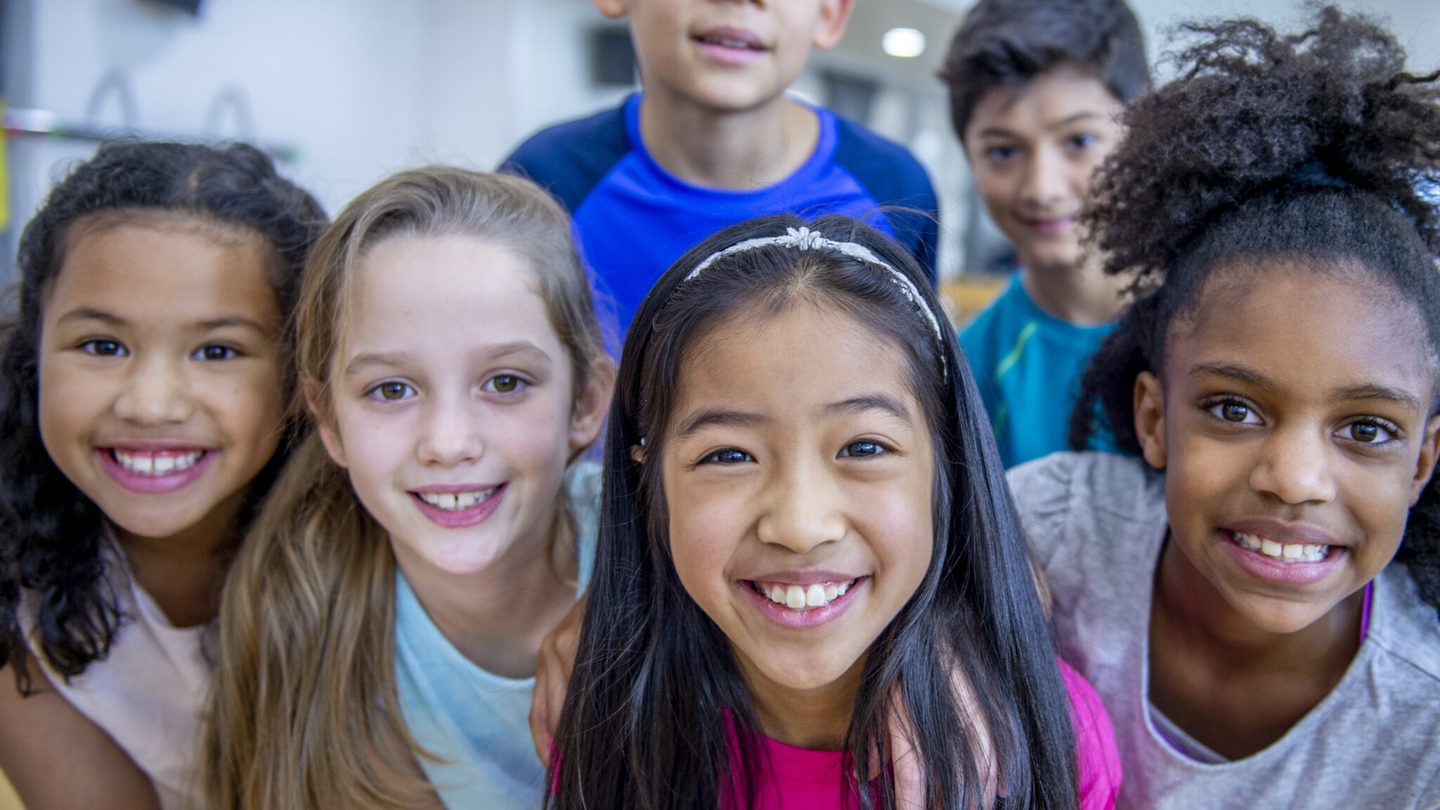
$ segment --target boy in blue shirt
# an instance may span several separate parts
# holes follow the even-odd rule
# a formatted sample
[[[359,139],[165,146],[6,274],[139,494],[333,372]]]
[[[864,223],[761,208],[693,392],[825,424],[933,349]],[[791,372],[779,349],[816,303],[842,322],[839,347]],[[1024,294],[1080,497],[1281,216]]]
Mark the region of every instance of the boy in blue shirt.
[[[1125,103],[1149,89],[1150,81],[1142,33],[1125,0],[982,0],[967,15],[952,42],[943,76],[950,90],[952,118],[988,214],[1014,246],[1020,268],[996,300],[962,332],[960,339],[990,416],[1004,464],[1010,466],[1067,448],[1067,427],[1083,366],[1111,329],[1121,307],[1124,280],[1105,277],[1096,254],[1084,248],[1077,220],[1089,200],[1089,179],[1123,136],[1118,117]]]
[[[622,334],[641,300],[659,276],[683,253],[721,228],[764,214],[787,212],[810,218],[826,212],[863,217],[907,246],[933,277],[937,207],[928,176],[908,151],[826,111],[786,97],[785,91],[804,68],[811,48],[829,48],[840,42],[854,0],[790,0],[778,3],[722,3],[711,0],[592,0],[607,17],[628,16],[644,90],[615,109],[543,130],[518,147],[501,169],[522,174],[550,189],[571,211],[583,256],[595,272],[599,289],[613,297]],[[913,210],[880,212],[882,205]]]

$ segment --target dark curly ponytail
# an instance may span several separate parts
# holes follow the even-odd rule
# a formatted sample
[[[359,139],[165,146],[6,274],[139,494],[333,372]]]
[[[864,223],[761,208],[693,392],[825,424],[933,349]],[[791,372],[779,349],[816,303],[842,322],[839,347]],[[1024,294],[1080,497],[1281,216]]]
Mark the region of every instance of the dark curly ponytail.
[[[1070,419],[1069,440],[1078,449],[1098,430],[1112,430],[1120,450],[1138,454],[1132,401],[1136,375],[1146,369],[1161,377],[1166,335],[1173,320],[1193,314],[1206,280],[1216,267],[1254,267],[1269,258],[1299,259],[1320,271],[1358,266],[1411,301],[1426,325],[1430,352],[1440,358],[1440,215],[1422,191],[1440,181],[1440,71],[1421,77],[1404,72],[1404,53],[1390,34],[1367,19],[1324,7],[1312,29],[1287,37],[1252,19],[1185,27],[1200,40],[1176,58],[1185,69],[1180,79],[1135,102],[1126,113],[1127,139],[1108,161],[1097,183],[1097,202],[1089,215],[1112,274],[1132,274],[1133,303],[1082,376],[1080,400]],[[1440,490],[1433,479],[1413,510],[1397,559],[1408,564],[1425,601],[1440,608]]]
[[[106,653],[122,618],[104,585],[103,514],[58,469],[43,448],[38,427],[38,350],[44,297],[62,263],[72,227],[95,215],[125,216],[147,212],[170,212],[258,232],[276,251],[268,277],[282,312],[288,313],[294,303],[301,267],[327,219],[314,198],[277,174],[271,159],[255,148],[240,143],[219,148],[187,144],[120,141],[106,144],[53,189],[45,204],[25,228],[16,254],[19,271],[18,310],[0,330],[0,531],[0,666],[11,665],[21,692],[28,692],[26,643],[17,617],[23,588],[38,594],[39,654],[63,677],[75,676]],[[256,481],[255,493],[263,495],[278,470],[286,443]]]

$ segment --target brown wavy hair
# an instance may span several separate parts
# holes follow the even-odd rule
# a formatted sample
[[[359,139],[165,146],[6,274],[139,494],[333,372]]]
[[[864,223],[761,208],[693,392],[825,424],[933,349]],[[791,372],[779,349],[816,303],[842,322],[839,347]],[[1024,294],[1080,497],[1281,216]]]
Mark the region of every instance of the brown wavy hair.
[[[395,561],[386,532],[362,507],[344,471],[312,433],[296,451],[250,533],[228,577],[220,616],[221,666],[213,685],[203,755],[204,790],[209,808],[284,810],[420,806],[430,785],[415,775],[411,755],[427,756],[407,730],[400,710],[395,672]],[[570,355],[577,394],[608,365],[587,279],[570,236],[568,215],[546,192],[527,180],[440,166],[400,172],[358,196],[322,235],[305,269],[295,319],[296,359],[303,388],[319,398],[320,418],[329,418],[332,359],[351,316],[358,266],[376,245],[392,238],[467,235],[501,243],[529,261],[553,328]]]

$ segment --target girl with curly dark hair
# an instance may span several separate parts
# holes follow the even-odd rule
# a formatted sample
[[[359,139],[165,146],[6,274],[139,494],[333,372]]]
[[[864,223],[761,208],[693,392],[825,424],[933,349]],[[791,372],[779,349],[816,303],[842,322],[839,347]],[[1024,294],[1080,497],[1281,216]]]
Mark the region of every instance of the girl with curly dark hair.
[[[253,148],[115,141],[61,181],[24,232],[19,248],[18,312],[0,337],[0,665],[11,669],[16,688],[0,688],[0,763],[29,809],[87,807],[196,807],[198,720],[214,661],[209,644],[223,579],[248,519],[279,468],[291,431],[285,414],[290,391],[286,327],[301,267],[326,218],[316,200],[277,174],[270,158]]]
[[[1132,274],[1134,301],[1087,369],[1070,429],[1074,447],[1106,429],[1132,457],[1094,453],[1058,454],[1016,469],[1010,479],[1055,596],[1055,624],[1065,656],[1097,687],[1113,717],[1125,772],[1119,807],[1170,808],[1440,807],[1440,750],[1432,741],[1440,719],[1440,538],[1435,525],[1440,503],[1431,475],[1440,449],[1440,220],[1416,188],[1440,175],[1440,73],[1409,75],[1394,37],[1370,22],[1329,8],[1306,31],[1287,37],[1252,19],[1189,26],[1198,41],[1179,55],[1182,78],[1137,101],[1126,115],[1129,137],[1105,168],[1092,217],[1111,274]]]

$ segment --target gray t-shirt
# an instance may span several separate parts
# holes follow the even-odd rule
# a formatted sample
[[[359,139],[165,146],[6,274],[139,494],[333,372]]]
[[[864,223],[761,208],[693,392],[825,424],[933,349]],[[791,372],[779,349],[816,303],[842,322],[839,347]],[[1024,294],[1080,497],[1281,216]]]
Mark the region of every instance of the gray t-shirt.
[[[1117,808],[1193,810],[1248,808],[1440,809],[1440,624],[1435,609],[1421,601],[1406,567],[1391,563],[1375,580],[1369,631],[1348,671],[1332,692],[1273,745],[1243,760],[1203,763],[1178,752],[1157,730],[1156,715],[1148,700],[1148,641],[1154,573],[1168,528],[1162,476],[1139,459],[1094,452],[1054,454],[1008,472],[1023,521],[1054,592],[1054,621],[1063,656],[1096,688],[1113,720],[1124,776]]]

